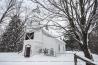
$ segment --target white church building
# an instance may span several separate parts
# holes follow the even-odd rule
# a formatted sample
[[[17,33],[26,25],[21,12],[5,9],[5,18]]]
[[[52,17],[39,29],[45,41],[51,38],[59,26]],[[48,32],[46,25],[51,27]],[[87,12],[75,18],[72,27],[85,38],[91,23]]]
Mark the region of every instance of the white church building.
[[[29,54],[31,56],[38,54],[41,49],[45,49],[45,48],[49,50],[52,49],[53,50],[55,54],[60,53],[64,53],[65,51],[65,43],[62,41],[56,38],[54,37],[56,36],[51,35],[48,31],[43,28],[39,27],[34,27],[36,28],[33,27],[30,31],[30,28],[28,32],[28,30],[26,30],[24,44],[22,53],[25,55],[27,54],[28,55]]]

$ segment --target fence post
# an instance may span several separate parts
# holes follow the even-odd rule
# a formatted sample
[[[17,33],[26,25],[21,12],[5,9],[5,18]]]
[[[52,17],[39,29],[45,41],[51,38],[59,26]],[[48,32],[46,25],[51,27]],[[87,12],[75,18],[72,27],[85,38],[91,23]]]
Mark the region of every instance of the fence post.
[[[75,53],[74,56],[74,64],[77,65],[77,58]]]

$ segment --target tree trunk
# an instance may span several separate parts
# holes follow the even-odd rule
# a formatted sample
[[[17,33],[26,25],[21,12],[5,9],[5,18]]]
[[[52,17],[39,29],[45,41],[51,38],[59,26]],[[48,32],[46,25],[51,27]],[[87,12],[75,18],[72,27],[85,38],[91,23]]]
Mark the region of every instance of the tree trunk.
[[[93,62],[93,57],[91,53],[90,52],[89,48],[87,47],[86,46],[83,50],[84,54],[85,57],[92,60]],[[90,65],[92,64],[86,63],[86,65]]]
[[[88,34],[84,32],[83,33],[84,37],[83,35],[83,42],[82,49],[84,53],[84,56],[89,59],[93,61],[94,61],[93,58],[93,57],[88,46]],[[93,65],[91,64],[90,64],[86,62],[86,65]]]

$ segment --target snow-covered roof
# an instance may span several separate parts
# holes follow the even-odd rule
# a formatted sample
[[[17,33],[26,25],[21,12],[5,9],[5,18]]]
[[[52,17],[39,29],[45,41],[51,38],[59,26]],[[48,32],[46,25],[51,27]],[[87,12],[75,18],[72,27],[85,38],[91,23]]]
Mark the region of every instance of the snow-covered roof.
[[[57,37],[52,34],[48,32],[50,31],[48,31],[43,28],[42,30],[43,34],[49,37],[55,38]]]
[[[43,28],[42,30],[43,34],[49,37],[53,38],[62,43],[65,44],[65,42],[59,39],[54,35],[50,33],[46,30]]]
[[[40,30],[43,26],[42,25],[38,26],[40,25],[34,25],[31,27],[25,27],[25,31],[26,33],[30,33]]]

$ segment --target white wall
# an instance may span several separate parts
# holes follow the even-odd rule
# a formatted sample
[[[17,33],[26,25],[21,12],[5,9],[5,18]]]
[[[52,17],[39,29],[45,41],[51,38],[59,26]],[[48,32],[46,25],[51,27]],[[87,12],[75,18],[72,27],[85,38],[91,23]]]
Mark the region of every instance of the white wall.
[[[32,46],[31,49],[31,54],[33,55],[37,54],[39,49],[41,48],[45,48],[49,49],[53,48],[56,53],[62,53],[63,51],[64,53],[63,47],[65,46],[64,43],[63,43],[57,39],[50,37],[46,36],[42,31],[43,30],[39,30],[39,31],[34,32],[34,39],[32,40],[26,40],[24,41],[23,54],[25,50],[25,45],[30,44]],[[60,45],[60,52],[59,52],[58,47],[59,43]]]
[[[43,34],[42,38],[43,37],[44,48],[45,47],[49,49],[54,48],[55,52],[58,53],[62,53],[66,50],[64,50],[65,46],[64,48],[65,44],[65,43],[55,38],[49,37],[45,35],[42,33]],[[60,50],[59,52],[58,47],[60,44]]]

